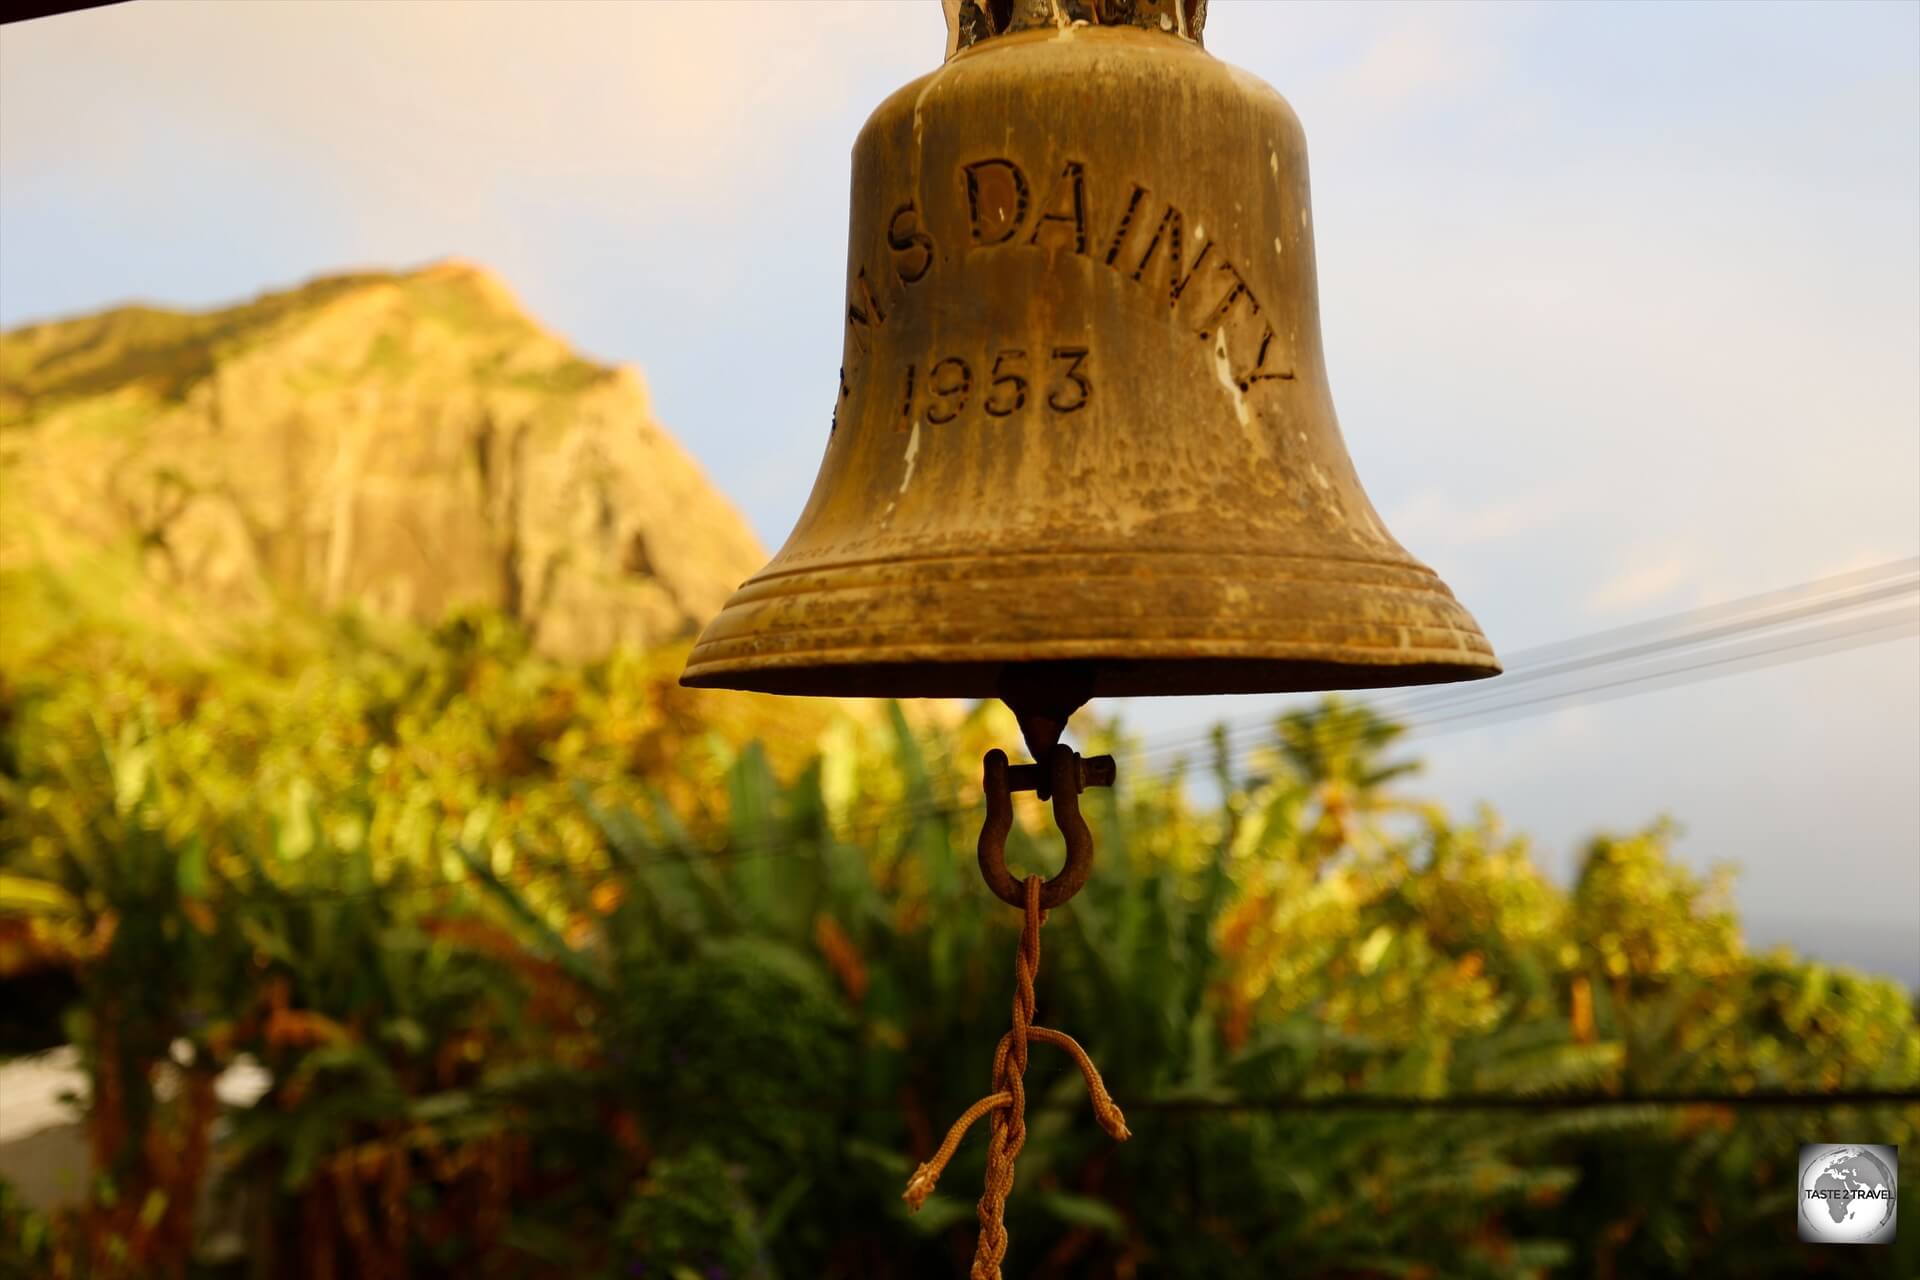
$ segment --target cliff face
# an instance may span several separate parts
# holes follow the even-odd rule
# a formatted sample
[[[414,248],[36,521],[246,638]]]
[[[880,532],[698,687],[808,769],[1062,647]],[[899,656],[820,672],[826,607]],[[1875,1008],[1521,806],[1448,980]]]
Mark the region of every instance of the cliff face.
[[[527,317],[497,279],[470,265],[449,262],[410,274],[337,276],[223,311],[191,314],[132,307],[0,334],[0,567],[61,563],[118,545],[136,548],[145,577],[166,596],[188,608],[251,612],[290,602],[327,608],[356,604],[374,614],[431,623],[458,604],[492,604],[523,620],[540,651],[558,658],[593,658],[618,645],[651,646],[693,633],[767,557],[741,517],[652,417],[638,373],[585,361]]]

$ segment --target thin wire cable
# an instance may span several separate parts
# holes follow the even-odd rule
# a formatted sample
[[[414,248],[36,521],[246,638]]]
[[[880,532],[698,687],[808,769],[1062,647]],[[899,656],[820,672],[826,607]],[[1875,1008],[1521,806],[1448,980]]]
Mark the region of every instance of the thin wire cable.
[[[1461,704],[1503,699],[1515,686],[1754,632],[1904,597],[1920,601],[1920,556],[1689,611],[1509,654],[1504,675],[1494,680],[1461,684],[1395,697],[1362,697],[1360,703],[1388,719],[1411,720]],[[1154,757],[1210,745],[1218,731],[1229,733],[1272,724],[1273,713],[1181,729],[1153,745],[1143,755]]]
[[[1215,1115],[1368,1112],[1452,1112],[1499,1111],[1556,1112],[1633,1109],[1722,1108],[1734,1111],[1803,1110],[1842,1107],[1920,1106],[1920,1088],[1901,1089],[1761,1090],[1742,1093],[1722,1090],[1676,1091],[1642,1094],[1585,1091],[1547,1094],[1461,1093],[1433,1096],[1386,1094],[1254,1095],[1231,1098],[1196,1098],[1114,1095],[1112,1104],[1129,1112],[1162,1114],[1174,1118]],[[758,1111],[819,1113],[824,1110],[888,1113],[899,1110],[896,1102],[823,1097],[758,1101],[699,1094],[671,1094],[661,1098],[679,1110],[697,1110],[704,1104],[725,1112]],[[1064,1099],[1029,1100],[1027,1111],[1078,1112],[1080,1104]],[[996,1094],[975,1105],[982,1114],[1001,1104]]]
[[[1408,735],[1456,732],[1502,717],[1533,714],[1541,704],[1596,692],[1612,699],[1636,691],[1629,686],[1664,680],[1669,687],[1711,677],[1697,674],[1692,681],[1676,678],[1696,673],[1731,674],[1712,670],[1730,665],[1741,671],[1819,655],[1796,653],[1801,649],[1817,647],[1820,655],[1920,633],[1920,614],[1885,609],[1881,613],[1769,644],[1749,646],[1674,668],[1651,671],[1541,696],[1517,698],[1483,708],[1468,709],[1406,724]],[[978,805],[930,805],[912,816],[958,816],[978,810]],[[713,856],[735,858],[758,856],[774,850],[738,846],[735,850],[712,851]],[[1357,731],[1328,738],[1330,746],[1360,739]],[[653,865],[678,860],[670,855],[644,860],[639,865]],[[870,829],[887,830],[893,825],[884,817],[869,824]],[[1171,780],[1171,770],[1147,775],[1162,781]],[[1138,772],[1128,768],[1123,776],[1137,778]]]
[[[1428,697],[1424,707],[1410,699],[1397,706],[1367,702],[1366,707],[1404,724],[1407,737],[1457,731],[1544,712],[1550,704],[1597,695],[1603,701],[1640,693],[1647,687],[1671,687],[1920,634],[1920,609],[1896,605],[1865,616],[1788,632],[1785,640],[1765,637],[1746,645],[1727,645],[1705,657],[1673,653],[1666,665],[1545,693],[1520,689],[1505,697]],[[1603,633],[1612,637],[1635,637],[1682,620],[1708,620],[1709,628],[1556,663],[1554,674],[1576,674],[1701,643],[1704,636],[1721,642],[1745,634],[1907,596],[1920,601],[1920,557],[1812,583]],[[717,847],[682,841],[648,841],[660,852],[628,860],[628,865],[661,865],[694,860],[739,860],[816,848],[821,841],[804,841],[771,825],[766,836]],[[899,805],[839,831],[822,830],[828,844],[904,831],[930,818],[961,818],[980,806],[931,798]],[[1216,739],[1212,728],[1201,741],[1163,741],[1129,755],[1129,774],[1139,778],[1139,764],[1172,759],[1157,775],[1164,782],[1180,769],[1182,754]],[[365,898],[386,892],[439,892],[461,880],[429,885],[345,890],[277,890],[258,895],[270,901],[295,891],[305,898]],[[1757,603],[1775,603],[1775,609],[1733,625],[1718,622]],[[1529,677],[1523,669],[1488,686],[1488,696]],[[1363,724],[1355,732],[1322,739],[1331,748],[1358,740],[1365,728]],[[1814,588],[1844,593],[1825,603],[1805,604]],[[1578,639],[1527,652],[1563,652],[1591,641]],[[1274,722],[1271,714],[1242,726]],[[1231,736],[1231,722],[1222,722],[1218,730]]]
[[[1579,1110],[1630,1107],[1724,1107],[1736,1109],[1797,1109],[1815,1106],[1920,1105],[1920,1088],[1889,1090],[1866,1089],[1819,1091],[1768,1090],[1745,1093],[1722,1091],[1691,1091],[1636,1095],[1589,1092],[1543,1095],[1472,1093],[1427,1097],[1392,1095],[1253,1096],[1235,1099],[1116,1098],[1129,1111],[1184,1113],[1367,1111]]]
[[[1401,719],[1408,734],[1450,732],[1509,717],[1510,712],[1595,693],[1604,694],[1603,701],[1637,691],[1631,687],[1660,681],[1658,688],[1693,682],[1674,677],[1698,672],[1700,680],[1774,664],[1764,660],[1786,654],[1781,660],[1794,661],[1920,633],[1920,611],[1893,608],[1867,616],[1793,634],[1784,639],[1716,651],[1713,656],[1543,694],[1517,690],[1515,696],[1457,709],[1438,703],[1433,710],[1446,713]],[[888,830],[896,819],[906,826],[925,817],[950,817],[975,811],[978,804],[960,805],[937,801],[897,806],[868,826]],[[749,842],[718,850],[693,848],[694,856],[741,857],[765,853],[764,842]],[[1139,777],[1138,764],[1164,755],[1176,744],[1160,743],[1129,755],[1128,777]],[[1330,746],[1358,740],[1364,729],[1327,739]],[[1898,593],[1920,597],[1920,581],[1898,588]],[[663,852],[663,856],[641,860],[644,866],[674,860],[674,852]],[[1616,660],[1606,653],[1587,665],[1596,667]],[[1148,776],[1168,781],[1171,772],[1149,772]],[[1818,653],[1799,654],[1793,651],[1818,646]],[[1755,626],[1775,626],[1771,617]],[[1885,597],[1881,592],[1871,597],[1875,602]]]
[[[1408,733],[1454,733],[1489,723],[1542,713],[1552,703],[1598,693],[1603,701],[1639,693],[1635,686],[1662,680],[1666,687],[1708,679],[1696,672],[1712,672],[1716,677],[1840,651],[1920,633],[1920,617],[1901,610],[1883,610],[1878,614],[1769,645],[1754,645],[1684,666],[1613,679],[1564,691],[1475,708],[1406,725]],[[635,867],[727,860],[732,862],[807,852],[831,852],[831,846],[910,831],[922,820],[968,816],[980,806],[937,800],[884,812],[865,822],[820,832],[825,839],[797,839],[793,833],[773,833],[757,841],[736,841],[717,848],[689,842],[657,842],[658,854],[623,861]],[[278,900],[297,893],[306,900],[352,900],[396,892],[443,892],[469,881],[437,881],[431,885],[344,890],[275,889],[256,896],[262,900]],[[1325,739],[1326,745],[1340,745],[1360,736],[1355,733]],[[1164,782],[1180,769],[1176,764],[1161,775]],[[565,873],[573,868],[556,865],[550,871]],[[1796,651],[1817,648],[1819,653]]]

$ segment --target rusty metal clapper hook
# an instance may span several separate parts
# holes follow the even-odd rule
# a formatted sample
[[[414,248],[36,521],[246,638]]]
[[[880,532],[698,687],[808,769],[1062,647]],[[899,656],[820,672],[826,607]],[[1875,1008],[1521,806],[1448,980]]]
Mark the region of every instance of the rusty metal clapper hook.
[[[1065,744],[1054,743],[1045,764],[1010,766],[1005,752],[995,749],[986,754],[983,764],[987,815],[979,838],[978,859],[983,878],[998,898],[1019,909],[1025,903],[1024,889],[1005,866],[1005,843],[1013,822],[1011,795],[1015,791],[1033,790],[1044,800],[1051,798],[1056,823],[1065,841],[1067,856],[1063,868],[1042,886],[1040,908],[1052,909],[1066,902],[1085,884],[1092,866],[1092,836],[1079,810],[1078,794],[1089,786],[1111,786],[1117,774],[1113,756],[1082,757]]]

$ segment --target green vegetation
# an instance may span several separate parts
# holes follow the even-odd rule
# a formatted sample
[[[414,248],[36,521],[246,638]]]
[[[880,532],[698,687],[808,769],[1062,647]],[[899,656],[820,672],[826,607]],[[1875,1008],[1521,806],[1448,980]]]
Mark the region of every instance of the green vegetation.
[[[0,685],[0,979],[70,969],[77,979],[59,1034],[80,1045],[93,1088],[84,1119],[97,1173],[86,1204],[48,1220],[0,1190],[0,1273],[102,1277],[194,1274],[195,1189],[210,1168],[239,1192],[254,1222],[237,1276],[933,1277],[965,1274],[986,1138],[974,1133],[918,1216],[900,1202],[907,1174],[984,1087],[1008,1014],[1018,915],[986,894],[972,866],[980,752],[1018,737],[992,706],[949,724],[678,690],[675,652],[571,668],[539,662],[498,618],[468,614],[425,636],[340,622],[210,659],[176,658],[105,630],[69,635]],[[1719,1106],[1387,1112],[1266,1106],[1365,1093],[1415,1096],[1910,1087],[1920,1081],[1920,1032],[1909,996],[1893,983],[1743,949],[1721,882],[1671,863],[1666,826],[1593,841],[1571,892],[1545,881],[1489,812],[1466,823],[1407,800],[1396,727],[1334,701],[1280,721],[1246,776],[1206,759],[1218,787],[1133,762],[1134,743],[1108,732],[1124,785],[1086,797],[1100,848],[1092,884],[1047,925],[1039,1013],[1086,1044],[1128,1110],[1133,1140],[1116,1146],[1094,1125],[1071,1063],[1042,1049],[1029,1069],[1030,1131],[1009,1213],[1009,1277],[1624,1277],[1914,1273],[1920,1231],[1888,1250],[1809,1249],[1793,1240],[1792,1158],[1805,1139],[1920,1143],[1920,1108],[1739,1110]],[[259,1103],[222,1118],[212,1080],[244,1057],[272,1072]],[[1055,839],[1030,797],[1009,846],[1017,871],[1052,867]]]

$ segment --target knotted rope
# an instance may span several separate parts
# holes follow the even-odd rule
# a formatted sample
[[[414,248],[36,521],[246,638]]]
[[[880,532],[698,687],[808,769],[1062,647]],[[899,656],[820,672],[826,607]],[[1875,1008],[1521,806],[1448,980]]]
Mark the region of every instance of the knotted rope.
[[[1026,1139],[1024,1078],[1030,1039],[1065,1048],[1082,1071],[1098,1122],[1116,1140],[1124,1141],[1130,1136],[1122,1113],[1109,1094],[1094,1063],[1077,1042],[1064,1033],[1032,1024],[1035,1007],[1034,981],[1040,966],[1040,928],[1048,914],[1040,906],[1042,881],[1032,875],[1024,880],[1025,920],[1016,957],[1016,989],[1012,1006],[1012,1029],[1001,1038],[995,1054],[992,1080],[995,1091],[972,1106],[955,1122],[937,1151],[915,1171],[903,1195],[911,1210],[918,1210],[934,1189],[938,1179],[970,1126],[982,1115],[992,1113],[984,1192],[978,1206],[980,1229],[969,1280],[1001,1280],[1000,1265],[1009,1243],[1004,1223],[1005,1202],[1015,1182],[1015,1163]]]

